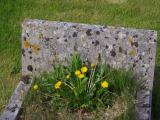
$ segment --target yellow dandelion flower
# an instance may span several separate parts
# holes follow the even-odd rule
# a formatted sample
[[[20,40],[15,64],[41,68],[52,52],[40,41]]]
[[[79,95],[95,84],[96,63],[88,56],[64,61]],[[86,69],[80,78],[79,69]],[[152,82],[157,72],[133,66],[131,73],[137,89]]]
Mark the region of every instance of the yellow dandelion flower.
[[[36,83],[33,87],[34,90],[38,90],[38,85]]]
[[[66,77],[66,79],[69,79],[70,78],[70,74],[69,73]]]
[[[91,66],[91,68],[94,68],[95,66],[96,65],[92,63]]]
[[[77,76],[81,74],[80,70],[76,70],[75,73],[76,77]]]
[[[84,74],[79,74],[78,77],[79,79],[83,79],[85,76]]]
[[[88,68],[84,66],[84,67],[81,68],[81,72],[84,73],[86,73],[88,70]]]
[[[108,88],[109,84],[107,81],[103,81],[102,83],[101,81],[101,87],[104,88]]]
[[[59,89],[62,83],[61,81],[58,81],[54,86],[55,89]]]
[[[24,48],[29,48],[30,47],[30,43],[29,40],[25,40],[27,41],[24,41]]]
[[[37,44],[33,44],[32,46],[32,50],[34,53],[38,53],[38,52],[40,49],[38,45]]]

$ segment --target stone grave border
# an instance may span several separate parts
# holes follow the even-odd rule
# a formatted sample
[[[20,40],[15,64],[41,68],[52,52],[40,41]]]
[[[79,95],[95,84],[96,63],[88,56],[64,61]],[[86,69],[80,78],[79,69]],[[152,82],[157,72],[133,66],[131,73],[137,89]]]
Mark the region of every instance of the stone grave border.
[[[131,65],[134,71],[134,74],[139,78],[143,76],[145,82],[144,84],[144,88],[138,91],[137,95],[136,112],[136,116],[138,120],[151,120],[151,110],[152,92],[154,76],[155,59],[156,53],[157,32],[152,30],[134,29],[128,28],[107,26],[95,25],[83,24],[77,23],[48,21],[42,20],[25,20],[22,25],[23,30],[22,31],[22,78],[14,92],[0,119],[1,120],[16,120],[24,99],[30,87],[32,82],[32,77],[29,76],[37,75],[42,72],[51,70],[51,65],[55,63],[60,62],[66,64],[65,60],[69,56],[75,51],[82,53],[82,57],[93,62],[99,54],[102,56],[102,61],[105,62],[112,67],[128,69]]]

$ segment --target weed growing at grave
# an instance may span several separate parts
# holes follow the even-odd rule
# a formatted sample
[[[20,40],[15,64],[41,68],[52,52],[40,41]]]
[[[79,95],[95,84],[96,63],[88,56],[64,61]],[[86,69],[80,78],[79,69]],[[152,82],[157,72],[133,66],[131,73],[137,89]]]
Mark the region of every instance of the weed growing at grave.
[[[60,111],[64,110],[64,108],[71,112],[77,112],[81,111],[81,113],[89,113],[102,109],[104,110],[105,108],[112,107],[114,102],[117,97],[123,95],[121,94],[128,93],[133,95],[131,96],[134,96],[136,91],[137,86],[133,76],[132,76],[131,72],[122,70],[118,70],[110,68],[108,65],[102,64],[99,62],[95,64],[96,63],[87,63],[83,61],[81,59],[79,54],[74,54],[70,59],[67,67],[60,64],[57,64],[53,66],[53,72],[49,73],[45,73],[38,77],[35,77],[34,83],[32,89],[33,94],[32,92],[31,98],[37,96],[37,99],[43,103],[47,104],[47,106],[49,105],[52,109],[56,111]]]

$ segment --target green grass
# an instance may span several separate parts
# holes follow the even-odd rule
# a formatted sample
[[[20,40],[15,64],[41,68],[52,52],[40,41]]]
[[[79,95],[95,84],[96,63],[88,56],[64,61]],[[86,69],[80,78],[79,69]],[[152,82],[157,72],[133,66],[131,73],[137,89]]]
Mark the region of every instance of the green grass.
[[[106,1],[110,0],[13,0],[0,0],[0,96],[0,111],[6,103],[17,83],[21,73],[21,41],[21,24],[24,19],[32,18],[30,19],[45,19],[57,21],[64,21],[86,23],[97,24],[108,25],[129,27],[136,28],[153,29],[158,31],[158,38],[160,37],[160,0],[128,0],[126,2],[119,4],[113,4]],[[160,70],[160,40],[158,39],[157,50],[156,68],[155,81],[156,82],[153,95],[153,114],[156,118],[153,120],[160,118],[159,112],[160,104],[159,102],[160,96],[159,94],[160,90],[159,84],[160,86],[159,78],[160,78],[158,74]]]

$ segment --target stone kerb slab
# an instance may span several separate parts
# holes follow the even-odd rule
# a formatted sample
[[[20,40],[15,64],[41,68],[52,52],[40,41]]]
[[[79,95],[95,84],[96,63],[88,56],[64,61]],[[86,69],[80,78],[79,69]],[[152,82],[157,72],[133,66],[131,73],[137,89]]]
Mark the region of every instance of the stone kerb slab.
[[[150,119],[151,113],[151,97],[153,82],[155,62],[156,50],[156,45],[157,33],[151,30],[133,29],[118,27],[105,26],[74,23],[60,22],[55,22],[39,20],[27,20],[23,23],[22,42],[22,75],[35,75],[40,73],[44,71],[50,71],[52,68],[52,64],[59,63],[59,62],[65,64],[67,60],[75,51],[80,53],[82,58],[83,58],[94,63],[99,58],[105,63],[115,68],[122,68],[126,69],[131,68],[133,69],[135,75],[139,78],[143,78],[145,82],[144,83],[144,88],[137,93],[137,97],[136,112],[137,119],[142,120],[146,120]]]
[[[137,78],[144,78],[144,85],[143,89],[139,90],[137,94],[136,112],[136,116],[138,120],[151,120],[151,98],[153,83],[154,73],[156,50],[156,46],[157,32],[150,30],[134,29],[118,27],[105,26],[84,24],[63,22],[55,22],[40,20],[25,20],[22,26],[23,27],[22,36],[22,76],[31,75],[36,75],[44,71],[50,71],[53,64],[60,63],[67,64],[67,59],[75,52],[79,52],[81,55],[81,57],[88,61],[95,63],[98,59],[112,67],[117,68],[122,68],[127,69],[132,68]]]

